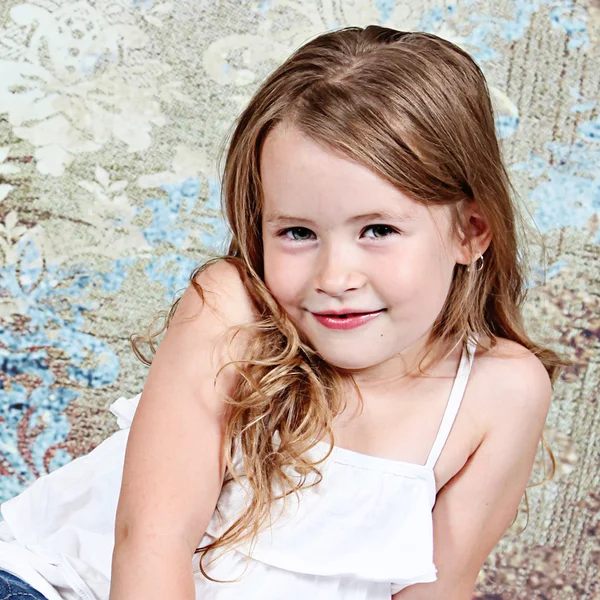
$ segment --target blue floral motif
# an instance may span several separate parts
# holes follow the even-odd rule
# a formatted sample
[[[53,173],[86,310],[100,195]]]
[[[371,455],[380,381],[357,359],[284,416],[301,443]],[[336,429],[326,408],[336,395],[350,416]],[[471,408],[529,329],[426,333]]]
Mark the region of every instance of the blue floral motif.
[[[498,52],[492,48],[493,38],[498,37],[511,41],[521,40],[530,26],[532,15],[539,12],[542,6],[552,7],[548,15],[553,28],[562,28],[569,36],[568,49],[580,48],[588,49],[590,41],[587,30],[585,9],[575,5],[572,0],[516,0],[511,3],[513,11],[513,19],[502,18],[474,11],[466,18],[464,26],[453,20],[453,26],[460,32],[467,28],[471,31],[461,40],[461,44],[468,48],[469,52],[478,63],[482,63],[499,58]],[[416,29],[434,32],[445,24],[456,9],[456,1],[442,6],[437,6],[424,14]]]
[[[578,131],[582,138],[587,141],[599,143],[600,141],[600,119],[594,120],[583,123],[579,126]]]
[[[133,9],[137,9],[137,8],[145,10],[150,9],[154,5],[154,1],[152,0],[130,0],[130,8]]]
[[[568,34],[569,38],[567,46],[570,49],[581,48],[585,50],[589,49],[590,42],[585,20],[587,14],[584,8],[580,6],[575,6],[574,3],[570,2],[561,2],[561,5],[554,8],[550,13],[549,17],[553,28],[560,28]]]
[[[93,285],[105,292],[116,292],[121,288],[129,267],[142,258],[117,258],[108,273],[90,271],[89,264],[73,265],[68,269],[50,266],[45,268],[40,251],[33,239],[22,237],[18,244],[18,266],[10,265],[0,269],[0,295],[13,299],[27,323],[26,331],[12,327],[10,321],[0,332],[0,366],[9,379],[10,387],[4,390],[0,379],[0,416],[5,422],[7,433],[2,435],[0,446],[0,460],[9,474],[2,477],[0,502],[14,496],[31,480],[70,461],[72,457],[60,446],[67,438],[70,428],[64,412],[67,405],[79,396],[78,388],[102,387],[114,382],[119,373],[119,358],[107,343],[84,331],[85,313],[96,308],[86,297]],[[220,189],[217,180],[208,180],[209,197],[203,206],[199,207],[200,179],[188,178],[176,183],[161,186],[169,198],[151,198],[144,203],[152,214],[152,222],[141,231],[152,248],[165,243],[174,250],[150,261],[145,270],[149,280],[161,282],[165,289],[165,299],[170,302],[174,293],[185,287],[197,262],[198,243],[191,244],[189,257],[182,249],[187,243],[193,230],[204,249],[223,252],[226,230],[219,208]],[[50,348],[59,348],[65,355],[66,373],[73,387],[57,381],[50,364],[49,352]],[[27,374],[40,384],[31,391],[14,379]],[[28,461],[22,454],[22,440],[16,438],[25,436],[32,459]]]
[[[257,10],[263,17],[270,9],[271,11],[273,3],[272,0],[261,0],[257,3],[256,8]]]
[[[70,430],[64,411],[69,403],[79,397],[78,389],[104,387],[114,382],[119,373],[119,358],[107,343],[84,331],[86,312],[96,308],[87,296],[93,286],[105,292],[117,292],[121,287],[129,269],[141,257],[117,258],[108,273],[91,271],[88,264],[72,265],[68,268],[51,266],[45,268],[40,250],[32,238],[22,237],[17,246],[18,264],[0,268],[0,295],[12,299],[27,324],[25,329],[13,327],[9,320],[0,332],[0,367],[10,383],[7,388],[0,379],[0,417],[3,421],[3,434],[0,440],[0,460],[9,474],[2,477],[0,502],[14,496],[31,480],[70,461],[71,457],[60,445],[65,442]],[[182,250],[194,230],[204,249],[223,252],[227,232],[219,208],[220,191],[218,181],[208,180],[208,200],[199,208],[200,179],[188,178],[174,184],[162,185],[169,199],[152,198],[144,204],[152,213],[152,222],[142,231],[151,247],[166,243],[174,250],[150,261],[145,270],[149,280],[162,282],[166,300],[171,301],[174,293],[185,286],[197,261],[198,243],[190,244],[190,257]],[[72,385],[59,382],[51,367],[49,353],[52,348],[60,349],[67,365],[66,374]],[[39,383],[32,391],[16,380],[26,374]],[[22,439],[17,438],[25,436],[31,460],[22,455]]]
[[[9,381],[8,387],[0,379],[0,418],[3,422],[3,432],[0,438],[0,460],[9,474],[1,478],[0,503],[18,493],[27,483],[46,472],[46,463],[50,471],[69,462],[72,457],[59,445],[65,441],[70,430],[64,411],[67,405],[79,396],[78,388],[104,386],[113,382],[119,374],[119,360],[108,344],[83,331],[85,312],[95,308],[85,297],[91,286],[99,286],[102,290],[115,291],[119,289],[126,274],[125,267],[132,260],[118,259],[109,274],[90,271],[88,267],[63,268],[54,266],[43,267],[41,253],[34,240],[21,238],[17,244],[18,264],[0,267],[0,295],[15,302],[25,323],[18,328],[8,319],[0,330],[0,368]],[[64,355],[71,386],[65,380],[58,382],[50,363],[49,350],[58,348]],[[39,383],[34,389],[28,389],[21,381],[24,376]],[[20,445],[27,443],[29,461],[22,455]]]
[[[165,254],[147,265],[146,274],[150,280],[160,282],[165,289],[165,298],[170,301],[174,293],[187,286],[192,271],[197,264],[196,256],[199,249],[196,244],[190,244],[191,257],[181,252],[183,248],[187,248],[191,230],[199,238],[202,249],[206,249],[219,253],[224,253],[227,234],[219,203],[220,195],[219,182],[213,179],[207,179],[209,193],[207,201],[194,214],[194,210],[198,207],[201,182],[198,178],[187,178],[173,184],[165,184],[159,187],[168,194],[168,199],[160,198],[152,198],[143,203],[153,212],[153,221],[142,230],[147,241],[154,247],[161,243],[169,244],[173,248],[173,252]]]
[[[221,214],[220,201],[220,185],[219,180],[209,179],[209,196],[206,206],[206,210],[213,214],[219,216],[208,216],[204,217],[203,222],[211,229],[201,229],[201,238],[202,242],[206,247],[210,248],[219,253],[225,253],[228,245],[229,237],[226,224]]]
[[[563,227],[584,228],[593,216],[600,211],[600,159],[597,152],[589,152],[586,145],[579,139],[572,145],[557,143],[548,143],[547,148],[553,156],[553,165],[531,153],[529,161],[513,165],[510,170],[528,172],[529,178],[543,179],[530,194],[530,198],[536,203],[536,211],[534,217],[535,223],[543,234],[551,230]],[[594,242],[600,242],[600,232],[597,231]]]
[[[177,248],[181,247],[188,237],[187,229],[176,226],[183,210],[184,215],[189,216],[197,204],[199,196],[200,183],[198,179],[188,178],[177,184],[165,184],[160,187],[168,193],[168,203],[162,198],[152,198],[143,203],[153,212],[153,221],[149,226],[143,229],[144,236],[150,245],[155,246],[161,242],[165,242]]]
[[[165,289],[165,300],[170,303],[173,299],[173,294],[186,287],[189,281],[190,274],[196,265],[197,261],[179,254],[171,253],[160,256],[148,264],[145,270],[148,280],[160,282]]]
[[[497,136],[501,139],[506,138],[512,135],[516,130],[519,123],[519,119],[517,116],[507,115],[497,115],[495,123]]]
[[[381,22],[384,23],[389,20],[391,16],[397,0],[376,0],[376,7],[379,11],[381,16]]]
[[[434,33],[436,29],[444,24],[452,15],[456,8],[456,2],[449,2],[442,6],[437,6],[424,13],[421,19],[415,29],[416,30],[426,31]]]
[[[536,204],[534,220],[542,234],[561,227],[585,228],[600,211],[600,154],[597,149],[600,138],[600,120],[596,119],[582,122],[578,129],[579,138],[572,144],[552,142],[546,145],[552,156],[551,164],[538,156],[531,154],[528,161],[512,165],[511,170],[527,172],[530,178],[542,181],[530,192],[530,197]],[[597,102],[588,100],[582,97],[578,89],[573,87],[569,92],[574,101],[570,111],[579,113],[589,111],[597,107]],[[596,243],[600,242],[600,231],[597,231],[594,239]]]
[[[543,234],[553,229],[567,226],[579,228],[586,227],[591,217],[600,212],[600,183],[598,177],[600,170],[598,151],[590,149],[587,144],[600,142],[600,119],[583,122],[578,128],[579,140],[573,145],[552,143],[547,146],[554,156],[553,166],[532,153],[528,162],[513,165],[511,169],[526,171],[533,178],[543,179],[530,196],[536,203],[535,222]],[[575,6],[571,0],[516,0],[513,4],[513,19],[503,19],[474,12],[467,20],[472,30],[461,42],[480,65],[497,58],[497,53],[491,46],[492,36],[514,41],[522,38],[530,26],[531,16],[543,6],[550,7],[549,17],[553,27],[561,27],[569,36],[568,48],[587,49],[589,44],[583,9]],[[453,4],[443,7],[435,7],[424,16],[417,28],[434,32],[445,23],[454,8]],[[497,133],[500,138],[505,138],[513,134],[518,125],[518,118],[500,114],[496,121]],[[579,101],[571,108],[575,112],[587,111],[595,107],[595,102]],[[546,274],[554,273],[562,267],[562,263],[556,264]],[[600,243],[600,233],[596,233],[595,241]],[[577,98],[578,92],[571,89],[571,95]],[[461,26],[455,23],[460,33]]]
[[[10,391],[0,392],[0,413],[4,419],[6,427],[0,439],[0,454],[9,460],[13,474],[3,478],[0,494],[0,501],[4,501],[19,492],[24,483],[34,479],[38,475],[47,473],[44,459],[49,449],[65,440],[70,430],[70,426],[63,411],[71,401],[78,397],[78,393],[73,390],[65,388],[53,388],[43,385],[38,387],[29,394],[22,384],[14,383]],[[28,464],[25,458],[18,450],[18,442],[17,437],[20,425],[28,421],[27,434],[41,423],[45,429],[34,438],[31,450],[32,464]],[[63,449],[59,449],[49,463],[49,472],[71,461],[71,456]],[[23,421],[24,412],[28,412],[27,421]]]

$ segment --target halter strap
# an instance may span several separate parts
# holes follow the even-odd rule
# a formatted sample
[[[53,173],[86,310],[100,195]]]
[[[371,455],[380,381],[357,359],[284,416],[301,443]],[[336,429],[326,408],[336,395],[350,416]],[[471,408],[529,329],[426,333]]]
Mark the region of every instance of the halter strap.
[[[465,392],[475,353],[477,341],[470,337],[462,353],[458,369],[438,432],[425,466],[433,469],[438,459],[447,440],[453,425]]]

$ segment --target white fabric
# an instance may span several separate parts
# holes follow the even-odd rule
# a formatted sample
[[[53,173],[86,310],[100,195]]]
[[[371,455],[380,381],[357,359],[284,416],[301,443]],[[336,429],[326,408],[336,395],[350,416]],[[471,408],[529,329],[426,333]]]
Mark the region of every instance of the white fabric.
[[[238,581],[233,583],[215,583],[204,577],[198,569],[198,553],[193,560],[197,599],[208,600],[244,599],[279,600],[283,590],[287,600],[389,600],[392,594],[411,584],[434,581],[432,509],[437,495],[433,469],[453,425],[464,391],[474,357],[474,342],[470,342],[463,354],[444,416],[426,465],[373,457],[337,447],[320,467],[324,479],[317,485],[302,491],[299,502],[294,495],[272,507],[272,526],[260,534],[252,553],[247,543],[229,551],[210,564],[209,556],[203,562],[210,577]],[[109,593],[114,524],[129,429],[141,394],[129,399],[121,397],[109,407],[121,429],[88,454],[39,479],[19,495],[0,506],[4,521],[0,522],[0,567],[21,577],[50,600],[108,600]],[[200,546],[212,540],[245,509],[247,488],[232,481],[224,486],[215,511]],[[330,447],[322,441],[309,452],[323,457]],[[240,453],[236,454],[236,469],[242,472]]]

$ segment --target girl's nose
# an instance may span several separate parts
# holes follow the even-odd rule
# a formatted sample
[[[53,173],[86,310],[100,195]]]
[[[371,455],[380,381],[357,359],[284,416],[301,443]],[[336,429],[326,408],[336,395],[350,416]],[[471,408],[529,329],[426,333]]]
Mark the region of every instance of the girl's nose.
[[[356,263],[351,260],[349,256],[343,256],[343,252],[336,255],[331,254],[325,257],[317,274],[315,283],[317,291],[335,297],[343,295],[346,292],[358,289],[364,285],[366,278]]]

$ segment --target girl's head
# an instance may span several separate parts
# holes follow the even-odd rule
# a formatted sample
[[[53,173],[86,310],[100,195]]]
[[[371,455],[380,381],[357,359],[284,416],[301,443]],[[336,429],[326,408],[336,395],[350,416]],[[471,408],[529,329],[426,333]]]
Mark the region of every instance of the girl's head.
[[[493,112],[484,76],[469,55],[452,43],[426,33],[401,32],[371,25],[365,29],[354,27],[321,35],[300,48],[264,82],[240,117],[230,145],[225,166],[223,188],[224,208],[233,232],[229,255],[241,258],[254,280],[266,283],[268,289],[309,342],[332,365],[353,369],[373,365],[401,351],[406,355],[443,340],[459,343],[471,333],[514,338],[522,330],[518,308],[522,294],[522,278],[517,259],[514,209],[496,135]],[[386,311],[373,322],[352,332],[330,330],[318,324],[311,313],[345,309]],[[469,268],[483,252],[483,270]],[[367,213],[390,213],[359,220],[347,220]],[[358,340],[365,351],[356,353]]]
[[[248,509],[224,535],[201,551],[225,547],[255,533],[267,520],[274,497],[273,484],[289,493],[304,485],[289,476],[290,471],[319,474],[316,464],[307,461],[305,451],[317,440],[333,435],[332,420],[344,407],[346,384],[365,367],[385,376],[404,372],[398,354],[414,365],[431,350],[447,352],[474,333],[493,344],[498,336],[514,340],[536,353],[553,376],[561,362],[554,353],[531,342],[522,325],[519,306],[523,298],[523,279],[518,260],[515,212],[495,130],[494,116],[484,76],[469,55],[451,43],[428,33],[402,32],[374,26],[329,32],[305,44],[265,80],[238,119],[226,157],[222,188],[224,208],[233,236],[226,258],[237,265],[261,317],[242,367],[239,387],[230,399],[223,440],[228,473],[224,486],[237,478],[232,457],[239,441],[247,479],[253,492]],[[351,331],[330,330],[319,324],[312,313],[344,310],[384,311],[366,325]],[[191,283],[202,294],[194,277],[209,262],[192,272]],[[177,307],[174,302],[166,326]]]
[[[417,356],[446,300],[456,266],[471,263],[471,250],[456,233],[448,206],[427,204],[413,200],[371,169],[315,143],[296,127],[278,124],[267,136],[261,155],[263,274],[268,288],[289,316],[308,338],[311,344],[328,363],[346,369],[369,368],[369,379],[402,376],[412,356]],[[315,313],[378,313],[377,317],[358,328],[341,330],[325,326]],[[486,228],[481,218],[473,213],[471,220],[480,224],[478,250],[484,250]]]

